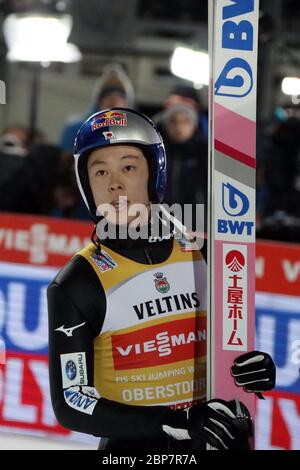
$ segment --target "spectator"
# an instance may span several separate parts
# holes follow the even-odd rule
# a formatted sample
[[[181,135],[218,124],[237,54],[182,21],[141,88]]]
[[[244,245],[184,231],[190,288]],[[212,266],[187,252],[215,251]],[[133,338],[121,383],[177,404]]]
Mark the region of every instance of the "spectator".
[[[272,140],[270,148],[266,158],[265,167],[266,181],[270,191],[269,203],[267,207],[267,214],[269,215],[277,211],[282,211],[290,215],[295,215],[300,216],[299,202],[300,196],[300,192],[298,189],[299,167],[298,158],[300,147],[299,132],[300,134],[300,120],[293,117],[283,122],[277,124],[274,128],[272,134]]]
[[[22,125],[16,124],[12,124],[4,129],[0,138],[0,186],[2,181],[10,177],[10,174],[19,168],[23,166],[25,157],[29,154],[30,147],[29,138],[30,133],[29,129]],[[45,139],[41,131],[35,131],[33,135],[33,143],[40,143]]]
[[[0,183],[12,173],[21,166],[23,165],[23,158],[28,154],[28,150],[26,146],[27,132],[25,128],[17,125],[6,128],[0,138]]]
[[[208,176],[207,172],[208,154],[207,144],[203,142],[198,130],[198,118],[197,113],[190,107],[182,104],[178,104],[166,110],[161,116],[161,127],[166,147],[168,171],[168,179],[166,197],[166,202],[169,204],[177,203],[184,204],[206,204],[207,200],[207,182]]]
[[[258,237],[283,241],[296,242],[300,242],[300,210],[299,206],[300,194],[300,146],[299,135],[300,129],[299,108],[280,108],[276,109],[276,121],[270,133],[270,137],[268,146],[265,145],[265,157],[263,162],[263,167],[258,166],[258,196],[260,190],[261,172],[263,171],[265,178],[264,190],[267,195],[266,202],[264,209],[263,217],[258,225]]]
[[[111,107],[133,107],[134,97],[134,92],[132,84],[129,78],[126,74],[121,66],[117,64],[109,64],[104,70],[103,74],[96,83],[92,101],[92,106],[88,111],[81,119],[71,122],[65,126],[61,137],[60,146],[63,151],[72,152],[75,138],[78,130],[87,118],[92,114],[97,112],[97,111]]]
[[[74,159],[72,153],[66,153],[61,156],[58,167],[57,177],[51,192],[51,200],[52,204],[49,213],[50,216],[85,220],[90,220],[90,216],[81,198],[76,181],[74,169]]]
[[[207,113],[203,112],[201,101],[199,95],[197,91],[194,87],[186,85],[181,85],[174,88],[167,99],[164,104],[165,109],[169,109],[176,105],[182,104],[192,109],[197,113],[198,119],[198,131],[202,141],[207,142],[208,140],[208,118]]]
[[[17,125],[11,125],[4,129],[0,138],[0,150],[2,154],[22,156],[26,156],[28,152],[28,129],[21,125],[15,124]]]
[[[20,160],[18,165],[11,169],[11,171],[6,171],[0,181],[0,210],[4,211],[45,215],[47,214],[51,205],[51,190],[54,184],[57,172],[57,165],[59,161],[60,150],[56,147],[49,145],[36,145],[29,150],[25,158],[18,157]]]

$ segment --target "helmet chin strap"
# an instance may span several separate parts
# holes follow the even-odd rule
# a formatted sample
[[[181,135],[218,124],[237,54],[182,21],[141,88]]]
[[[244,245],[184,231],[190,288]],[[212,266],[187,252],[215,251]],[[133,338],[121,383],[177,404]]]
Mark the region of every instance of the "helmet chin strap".
[[[96,233],[97,227],[97,223],[95,223],[93,231],[91,236],[91,240],[95,247],[95,253],[97,256],[101,256],[102,252],[101,251],[101,243]]]

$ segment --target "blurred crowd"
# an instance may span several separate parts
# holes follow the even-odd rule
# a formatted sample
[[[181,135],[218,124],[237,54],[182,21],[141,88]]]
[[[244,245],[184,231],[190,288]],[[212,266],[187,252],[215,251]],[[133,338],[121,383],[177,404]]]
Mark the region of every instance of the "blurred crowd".
[[[99,110],[111,107],[126,107],[135,108],[134,91],[131,81],[120,66],[112,64],[106,68],[96,84],[93,96],[92,105],[78,120],[62,124],[61,140],[55,145],[49,143],[43,131],[29,129],[15,122],[3,129],[0,138],[0,211],[24,213],[85,220],[89,220],[89,215],[80,197],[75,180],[72,151],[75,137],[78,130],[87,117]],[[273,124],[266,127],[258,126],[257,152],[257,232],[259,237],[300,243],[300,118],[295,107],[290,109],[279,108],[276,112]],[[184,85],[175,87],[166,98],[160,109],[152,118],[157,124],[163,136],[166,148],[168,163],[168,181],[166,199],[167,204],[180,203],[207,204],[208,138],[208,117],[199,97],[199,93],[192,87]]]

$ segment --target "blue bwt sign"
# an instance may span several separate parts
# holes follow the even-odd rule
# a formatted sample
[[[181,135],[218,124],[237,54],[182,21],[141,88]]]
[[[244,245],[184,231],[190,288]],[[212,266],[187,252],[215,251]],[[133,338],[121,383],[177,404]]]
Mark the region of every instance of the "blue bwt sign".
[[[254,0],[230,0],[231,4],[224,7],[222,17],[223,22],[222,31],[222,49],[229,50],[238,51],[243,53],[243,57],[233,57],[228,60],[215,83],[215,94],[221,96],[225,96],[241,98],[246,96],[252,91],[254,82],[253,73],[251,65],[247,60],[247,52],[253,53],[254,49],[254,26],[248,19],[237,22],[231,19],[235,18],[255,12]]]

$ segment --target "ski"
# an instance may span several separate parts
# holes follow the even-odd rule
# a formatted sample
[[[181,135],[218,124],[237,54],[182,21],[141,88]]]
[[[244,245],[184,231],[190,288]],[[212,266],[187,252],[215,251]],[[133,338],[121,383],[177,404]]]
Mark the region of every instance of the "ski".
[[[255,412],[255,394],[244,392],[242,388],[236,386],[230,371],[236,357],[255,349],[255,192],[256,170],[256,118],[258,30],[259,0],[209,0],[209,45],[210,67],[209,118],[210,125],[209,139],[208,272],[207,377],[207,399],[215,398],[236,401],[238,407],[241,402],[248,408],[253,421]],[[254,440],[250,438],[250,447],[254,448]]]

